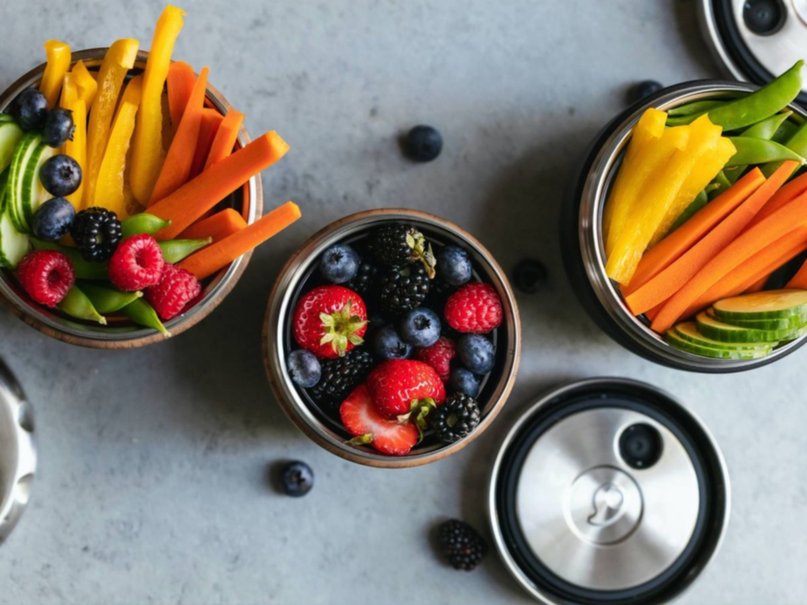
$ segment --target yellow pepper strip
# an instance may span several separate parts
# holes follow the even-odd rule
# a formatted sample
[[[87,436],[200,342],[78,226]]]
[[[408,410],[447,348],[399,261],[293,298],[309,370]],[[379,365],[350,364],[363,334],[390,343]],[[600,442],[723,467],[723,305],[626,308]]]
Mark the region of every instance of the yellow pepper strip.
[[[47,40],[44,45],[47,59],[47,63],[40,84],[40,90],[45,96],[48,102],[48,107],[54,107],[59,97],[59,93],[63,82],[64,77],[70,67],[71,61],[71,51],[70,46],[63,42],[55,40]]]
[[[121,88],[127,73],[134,65],[139,44],[135,39],[122,39],[113,43],[108,50],[102,62],[98,75],[98,89],[89,118],[87,132],[87,164],[84,176],[84,184],[83,207],[93,206],[95,202],[95,185],[107,142],[108,136]]]
[[[72,73],[67,73],[64,78],[60,106],[71,111],[75,127],[72,138],[65,141],[61,151],[73,158],[79,165],[83,174],[86,164],[86,130],[87,110],[85,102],[78,93],[78,88]],[[83,180],[78,189],[67,197],[76,210],[81,210],[82,206]]]
[[[183,26],[184,11],[172,5],[167,5],[158,19],[145,68],[141,106],[137,115],[137,123],[134,137],[130,170],[130,185],[135,197],[140,204],[145,206],[150,198],[161,168],[164,156],[162,133],[163,129],[163,109],[162,104],[163,90],[168,72],[175,42]]]
[[[637,266],[652,237],[695,167],[710,151],[714,149],[722,131],[721,127],[714,125],[705,114],[684,129],[686,142],[683,148],[675,144],[671,145],[672,151],[664,162],[660,163],[649,178],[645,178],[638,198],[642,203],[636,205],[631,214],[631,220],[615,243],[613,251],[608,257],[605,270],[610,278],[621,284],[629,284],[634,274]],[[665,140],[675,136],[676,128],[667,128],[657,146],[661,147]]]
[[[124,190],[124,180],[126,157],[135,127],[135,120],[141,100],[142,90],[142,75],[131,79],[126,88],[116,114],[98,175],[96,187],[96,194],[97,204],[116,213],[119,219],[124,220],[128,215],[126,197]]]
[[[666,112],[651,108],[644,112],[633,129],[622,163],[611,191],[604,211],[603,228],[607,251],[611,250],[614,239],[618,238],[625,225],[629,222],[631,211],[636,200],[638,188],[630,186],[639,163],[644,161],[647,148],[656,142],[663,134],[667,117]]]
[[[674,223],[695,198],[717,175],[724,167],[728,161],[736,152],[736,148],[728,137],[720,137],[716,143],[695,167],[683,186],[655,233],[650,243],[651,246],[658,242],[667,234]]]
[[[88,110],[91,108],[94,99],[97,92],[98,85],[94,77],[89,71],[83,61],[78,61],[73,67],[71,71],[78,91],[79,97],[83,99]]]

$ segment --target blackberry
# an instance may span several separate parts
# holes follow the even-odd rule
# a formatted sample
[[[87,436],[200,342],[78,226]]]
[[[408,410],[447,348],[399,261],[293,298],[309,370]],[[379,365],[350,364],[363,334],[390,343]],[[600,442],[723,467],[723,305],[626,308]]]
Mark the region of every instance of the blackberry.
[[[373,366],[373,358],[369,352],[359,349],[353,349],[344,356],[339,358],[322,361],[321,366],[321,377],[317,385],[307,390],[309,394],[319,405],[339,406],[353,389],[365,380]]]
[[[439,535],[440,543],[444,554],[453,568],[468,571],[473,570],[482,560],[487,552],[487,545],[485,541],[472,526],[462,521],[453,519],[442,523],[439,528]]]
[[[446,400],[444,404],[436,408],[430,415],[430,426],[439,440],[446,443],[451,443],[467,436],[480,424],[481,414],[478,403],[474,398],[462,393],[454,393]]]
[[[424,302],[429,293],[430,287],[430,281],[424,267],[418,264],[401,267],[393,267],[382,272],[379,278],[377,288],[380,306],[383,311],[393,316],[398,316],[418,307]]]
[[[120,241],[122,236],[121,225],[115,213],[100,207],[92,207],[78,213],[73,221],[70,232],[84,259],[88,261],[101,262],[109,259]]]
[[[371,233],[368,243],[368,247],[372,255],[380,264],[393,267],[405,266],[414,263],[420,263],[430,278],[434,278],[436,261],[431,245],[422,233],[413,226],[398,224],[390,224],[379,227]]]
[[[357,293],[365,299],[371,297],[378,272],[378,268],[374,265],[366,262],[362,262],[355,277],[344,285]]]

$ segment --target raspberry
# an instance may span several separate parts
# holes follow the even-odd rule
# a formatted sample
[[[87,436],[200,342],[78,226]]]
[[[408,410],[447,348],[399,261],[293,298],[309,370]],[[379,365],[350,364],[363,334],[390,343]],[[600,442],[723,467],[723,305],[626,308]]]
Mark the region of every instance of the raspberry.
[[[156,285],[160,282],[163,270],[165,264],[161,250],[157,242],[152,236],[145,234],[140,234],[129,238],[119,245],[111,257],[109,264],[109,278],[116,287],[123,291],[135,291]]]
[[[500,297],[491,285],[477,282],[465,285],[449,297],[444,308],[444,315],[449,326],[460,333],[486,334],[501,325],[503,317],[503,311]]]
[[[161,278],[158,284],[145,290],[145,296],[162,320],[169,320],[181,313],[201,292],[201,285],[194,275],[171,264],[165,264]]]
[[[441,337],[436,343],[428,347],[418,348],[415,353],[415,358],[431,366],[436,372],[444,383],[448,380],[450,373],[450,364],[456,353],[454,343],[449,339],[445,337]]]
[[[51,308],[56,307],[65,297],[75,282],[75,272],[67,256],[59,251],[33,251],[24,257],[17,267],[17,274],[19,281],[23,288],[34,301]]]

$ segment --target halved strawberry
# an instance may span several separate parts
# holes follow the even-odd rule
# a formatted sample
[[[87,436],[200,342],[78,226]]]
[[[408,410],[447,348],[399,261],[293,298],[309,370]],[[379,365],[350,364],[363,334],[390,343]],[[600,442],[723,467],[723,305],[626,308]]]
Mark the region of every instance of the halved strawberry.
[[[367,385],[374,404],[380,413],[390,418],[402,419],[413,412],[420,418],[424,417],[432,407],[442,404],[446,396],[445,388],[439,376],[431,366],[421,361],[393,359],[379,364],[369,375]]]
[[[330,359],[343,356],[354,347],[363,343],[363,337],[367,329],[367,313],[365,303],[357,293],[343,286],[329,285],[315,288],[303,295],[295,307],[292,322],[294,338],[299,346],[312,352],[319,358]]]
[[[351,442],[357,444],[368,444],[381,453],[392,455],[406,455],[419,440],[419,432],[417,427],[409,421],[403,423],[385,418],[375,408],[366,385],[358,385],[342,403],[339,411],[343,425],[354,438]]]

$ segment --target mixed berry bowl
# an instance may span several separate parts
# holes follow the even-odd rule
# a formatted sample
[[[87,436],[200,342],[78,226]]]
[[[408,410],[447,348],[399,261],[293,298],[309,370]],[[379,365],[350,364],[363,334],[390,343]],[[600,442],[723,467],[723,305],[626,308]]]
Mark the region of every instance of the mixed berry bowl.
[[[462,449],[490,425],[509,396],[516,377],[520,353],[520,327],[517,306],[505,273],[483,245],[460,227],[434,215],[406,209],[381,209],[357,213],[334,222],[310,238],[282,269],[268,301],[263,332],[264,359],[269,381],[284,412],[307,436],[330,452],[359,464],[387,468],[418,466],[441,459]]]

